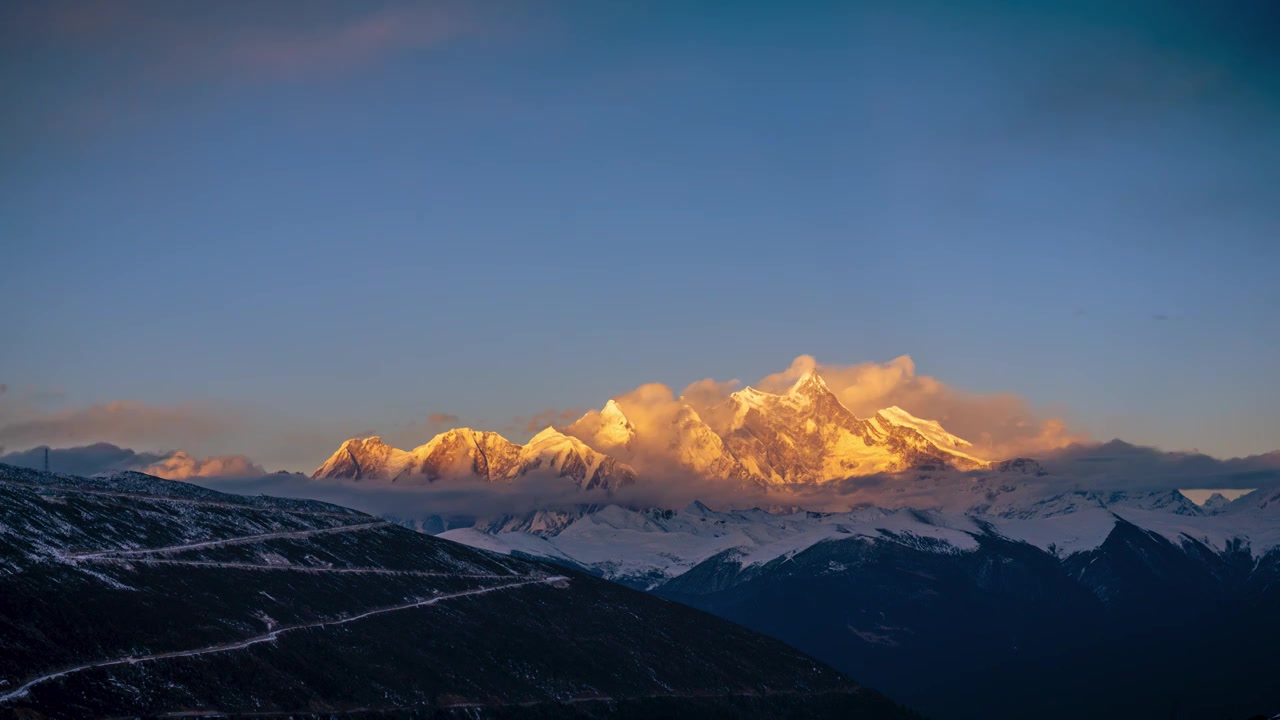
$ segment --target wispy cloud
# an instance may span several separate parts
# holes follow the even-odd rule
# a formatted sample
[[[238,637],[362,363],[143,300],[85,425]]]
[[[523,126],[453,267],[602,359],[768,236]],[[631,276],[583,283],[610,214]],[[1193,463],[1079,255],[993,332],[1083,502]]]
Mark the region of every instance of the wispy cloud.
[[[187,81],[216,79],[248,82],[321,76],[371,65],[398,52],[426,50],[477,29],[476,12],[464,4],[449,2],[398,2],[387,4],[322,5],[314,3],[277,3],[270,6],[246,4],[222,4],[216,13],[199,6],[137,1],[115,3],[48,3],[32,5],[12,19],[13,28],[24,31],[14,38],[28,44],[95,50],[116,49],[111,60],[139,66],[142,79]]]
[[[182,451],[176,451],[167,457],[154,463],[136,468],[141,472],[169,479],[187,479],[199,477],[230,477],[261,476],[265,474],[264,469],[243,455],[224,455],[199,458]]]
[[[195,404],[160,406],[134,401],[119,400],[91,406],[48,411],[20,405],[0,407],[0,447],[26,447],[39,444],[70,445],[103,441],[129,445],[175,447],[225,434],[234,428],[235,420],[225,412]]]
[[[523,423],[523,430],[527,432],[537,432],[548,427],[556,427],[569,424],[583,415],[585,408],[575,408],[560,410],[552,408],[540,412],[527,419],[519,417],[512,420],[515,425]]]
[[[294,78],[349,70],[370,64],[398,52],[427,49],[452,39],[472,29],[471,20],[457,8],[444,8],[438,4],[417,3],[383,8],[319,28],[288,31],[251,29],[241,33],[220,49],[213,62],[228,69],[250,72],[261,78]]]
[[[459,415],[448,413],[433,413],[428,416],[427,421],[429,425],[438,427],[454,425],[461,421]]]
[[[221,457],[227,454],[245,453],[272,468],[307,469],[314,467],[346,438],[374,434],[375,430],[360,430],[372,426],[342,417],[300,416],[283,408],[272,410],[208,401],[163,404],[123,399],[84,405],[74,404],[62,390],[11,385],[6,393],[0,396],[0,453],[20,451],[39,446],[67,448],[109,443],[113,446],[137,448],[155,457],[152,461],[130,464],[132,469],[170,457],[175,449],[185,450],[193,457]]]
[[[412,420],[383,432],[366,432],[362,436],[375,435],[381,435],[389,441],[393,441],[397,438],[406,442],[411,448],[425,442],[431,437],[450,428],[457,427],[462,424],[462,418],[457,414],[445,412],[435,412],[427,415],[424,419]]]
[[[449,43],[507,22],[500,15],[479,5],[451,1],[371,3],[159,3],[136,0],[117,2],[55,2],[0,5],[0,61],[22,63],[34,73],[32,80],[0,91],[0,103],[11,105],[12,132],[37,136],[51,130],[85,137],[185,106],[192,98],[213,96],[280,83],[319,83],[344,80],[374,70],[395,58],[433,51]]]

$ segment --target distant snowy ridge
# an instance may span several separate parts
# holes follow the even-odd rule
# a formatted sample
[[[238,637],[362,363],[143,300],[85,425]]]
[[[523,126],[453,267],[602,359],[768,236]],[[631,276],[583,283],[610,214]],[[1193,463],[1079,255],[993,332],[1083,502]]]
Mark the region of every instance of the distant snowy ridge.
[[[1188,539],[1219,553],[1241,545],[1260,555],[1280,546],[1280,505],[1264,493],[1245,495],[1223,512],[1207,514],[1175,491],[1126,493],[1072,492],[1058,494],[1023,486],[998,493],[994,503],[974,492],[968,498],[981,500],[965,509],[960,498],[952,509],[863,508],[841,513],[751,510],[718,512],[697,501],[680,510],[630,509],[615,505],[556,513],[540,512],[443,532],[441,537],[497,552],[530,556],[593,569],[603,576],[649,590],[710,560],[729,558],[743,568],[795,555],[820,543],[850,540],[901,544],[931,552],[960,553],[974,551],[982,534],[1023,542],[1063,557],[1099,548],[1119,523],[1130,523],[1179,544]]]

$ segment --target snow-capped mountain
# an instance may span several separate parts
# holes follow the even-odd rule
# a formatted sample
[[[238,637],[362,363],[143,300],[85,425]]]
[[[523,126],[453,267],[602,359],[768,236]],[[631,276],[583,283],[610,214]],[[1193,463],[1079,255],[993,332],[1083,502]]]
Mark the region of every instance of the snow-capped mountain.
[[[972,449],[972,443],[949,433],[935,420],[929,420],[918,418],[897,406],[892,406],[879,411],[876,416],[876,420],[898,426],[915,430],[936,446],[954,455],[972,460],[978,460],[967,455],[967,449]]]
[[[701,413],[687,402],[650,431],[662,437],[646,438],[626,416],[624,408],[612,399],[601,411],[590,411],[564,431],[629,462],[644,473],[647,468],[678,469],[700,478],[770,486],[783,486],[819,483],[863,475],[922,467],[983,468],[989,463],[968,453],[970,443],[947,432],[938,422],[918,418],[898,407],[887,408],[863,420],[845,408],[819,375],[811,372],[801,376],[785,394],[771,394],[747,387]]]
[[[669,452],[679,466],[687,469],[698,477],[741,481],[760,482],[763,478],[757,473],[752,473],[729,449],[722,438],[713,431],[692,407],[685,404],[675,416],[674,426],[675,434],[669,446]]]
[[[760,509],[720,513],[697,501],[680,510],[632,510],[615,505],[580,509],[577,514],[558,513],[550,523],[545,512],[533,513],[525,519],[510,518],[446,532],[439,536],[499,552],[544,558],[587,568],[607,578],[644,589],[653,589],[710,559],[731,556],[740,567],[757,565],[802,551],[824,541],[854,537],[929,546],[943,552],[959,552],[977,547],[970,534],[982,531],[972,519],[904,509],[867,508],[845,513],[770,513]]]
[[[397,483],[429,483],[444,479],[477,479],[487,482],[507,482],[533,474],[569,477],[582,489],[615,489],[637,480],[637,475],[683,473],[698,478],[745,486],[796,486],[876,473],[942,467],[965,470],[989,467],[987,462],[967,453],[970,443],[947,432],[938,422],[918,418],[897,406],[862,420],[845,408],[816,373],[806,373],[784,394],[770,394],[747,387],[706,411],[707,418],[687,402],[641,431],[615,399],[562,429],[546,428],[522,447],[496,433],[460,428],[441,433],[422,446],[406,451],[389,446],[378,437],[348,439],[311,477],[315,478],[383,481]]]
[[[657,587],[713,558],[733,557],[742,568],[806,550],[819,543],[855,537],[948,553],[974,550],[974,536],[993,535],[1063,556],[1094,550],[1104,542],[1118,522],[1128,522],[1176,544],[1192,540],[1218,553],[1244,546],[1261,555],[1280,549],[1280,523],[1276,522],[1274,505],[1265,492],[1246,495],[1231,504],[1229,512],[1207,513],[1178,491],[1060,491],[1045,483],[1007,484],[996,474],[955,489],[942,504],[932,507],[863,507],[844,512],[811,512],[800,509],[715,511],[697,501],[679,510],[590,505],[480,520],[475,526],[446,531],[442,536],[495,551],[540,557],[592,570],[605,577],[646,589]]]
[[[569,478],[581,489],[615,489],[635,481],[635,473],[630,467],[589,447],[582,441],[551,428],[544,429],[524,445],[514,444],[497,433],[461,428],[441,433],[422,446],[406,451],[389,446],[378,437],[348,439],[311,477],[319,479],[371,480],[403,484],[417,484],[448,480],[476,479],[487,482],[507,482],[530,476]]]
[[[1029,703],[1087,685],[1092,689],[1072,705],[1089,708],[1089,717],[1137,716],[1169,696],[1199,657],[1212,656],[1231,667],[1186,696],[1210,703],[1224,697],[1247,698],[1241,708],[1280,697],[1270,683],[1280,628],[1275,611],[1280,595],[1280,493],[1260,491],[1241,497],[1219,513],[1207,513],[1178,492],[1057,491],[1024,463],[954,489],[941,508],[863,507],[836,513],[757,509],[716,511],[697,501],[681,509],[636,509],[613,505],[534,513],[447,531],[441,537],[519,558],[537,558],[597,575],[700,608],[786,641],[861,677],[869,677],[937,717],[1024,717]],[[1146,680],[1096,688],[1099,678],[1130,677],[1144,671]],[[973,699],[961,715],[951,706],[960,692]],[[1018,687],[1022,700],[1003,705],[1009,687]],[[1236,711],[1188,717],[1248,716]],[[1046,716],[1066,718],[1079,715],[1054,711]]]
[[[604,452],[622,455],[632,451],[636,436],[636,431],[615,400],[610,399],[600,411],[587,413],[566,429],[569,434],[587,441],[593,446]]]
[[[962,451],[969,444],[945,432],[936,422],[921,420],[895,407],[860,420],[844,407],[818,374],[810,372],[799,378],[785,395],[768,394],[749,387],[732,394],[713,415],[726,424],[719,428],[729,450],[754,474],[773,484],[817,483],[880,472],[894,472],[920,466],[947,466],[962,469],[985,467],[987,463]]]
[[[579,438],[591,445],[622,459],[644,474],[679,472],[703,479],[728,481],[740,484],[762,484],[764,479],[749,472],[726,447],[724,441],[699,415],[691,406],[684,404],[672,415],[654,421],[655,427],[651,427],[652,437],[641,436],[617,402],[611,398],[600,411],[590,411],[564,429],[565,433]]]
[[[1225,509],[1230,505],[1230,501],[1223,495],[1215,492],[1206,499],[1201,508],[1206,514],[1214,514]]]

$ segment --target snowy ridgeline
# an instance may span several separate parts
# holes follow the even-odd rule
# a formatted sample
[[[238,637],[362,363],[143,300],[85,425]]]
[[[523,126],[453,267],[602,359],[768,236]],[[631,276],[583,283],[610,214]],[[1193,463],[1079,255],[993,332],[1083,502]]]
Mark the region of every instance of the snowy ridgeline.
[[[725,487],[754,488],[803,485],[916,468],[987,469],[992,463],[971,454],[972,444],[946,431],[937,421],[918,418],[895,405],[861,419],[846,408],[818,375],[808,372],[783,395],[764,392],[748,387],[699,410],[681,400],[659,413],[642,412],[647,422],[634,424],[615,399],[561,429],[546,428],[522,446],[495,433],[467,428],[453,428],[408,451],[389,446],[379,437],[349,438],[313,473],[312,478],[349,480],[372,484],[424,485],[441,480],[477,480],[510,484],[534,479],[567,478],[583,489],[614,490],[676,472],[685,477],[726,483]]]
[[[968,506],[926,510],[869,507],[836,514],[777,509],[718,512],[697,501],[680,510],[633,510],[614,505],[563,511],[551,510],[481,521],[473,526],[444,530],[441,524],[408,523],[448,539],[492,551],[538,557],[589,570],[642,588],[653,588],[708,561],[731,559],[744,569],[789,557],[821,543],[854,539],[884,543],[896,543],[940,553],[963,553],[977,549],[979,536],[992,535],[1027,543],[1061,558],[1098,548],[1122,521],[1180,544],[1190,539],[1219,553],[1242,546],[1258,556],[1280,546],[1280,506],[1274,493],[1249,493],[1230,503],[1199,506],[1177,491],[1142,493],[1075,492],[1053,495],[1022,485]]]

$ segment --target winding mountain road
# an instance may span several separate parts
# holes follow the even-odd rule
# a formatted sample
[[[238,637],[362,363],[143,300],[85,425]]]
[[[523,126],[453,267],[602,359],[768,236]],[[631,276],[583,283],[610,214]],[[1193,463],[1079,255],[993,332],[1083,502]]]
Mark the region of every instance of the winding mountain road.
[[[377,615],[433,605],[446,600],[520,588],[538,584],[551,584],[569,581],[567,576],[548,576],[442,595],[399,605],[374,609],[349,617],[285,626],[264,634],[233,642],[180,651],[173,651],[142,656],[134,656],[91,662],[35,677],[11,692],[0,695],[0,703],[4,703],[25,695],[35,686],[54,679],[87,670],[122,665],[130,665],[164,659],[188,657],[241,650],[261,643],[275,641],[280,635],[294,631],[343,625]]]
[[[133,564],[198,567],[261,571],[286,571],[312,573],[369,574],[394,576],[449,577],[475,579],[507,579],[518,576],[514,574],[441,572],[414,570],[405,570],[371,567],[331,567],[288,564],[273,564],[177,560],[165,558],[125,557],[86,557],[82,556],[74,559],[91,562],[115,564]]]
[[[247,544],[267,540],[287,538],[300,538],[353,531],[394,525],[385,521],[370,522],[304,530],[260,534],[156,548],[125,549],[66,554],[68,560],[92,560],[106,558],[117,558],[140,555],[161,554],[238,544]]]

